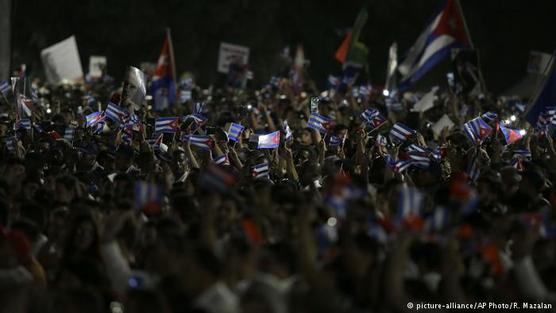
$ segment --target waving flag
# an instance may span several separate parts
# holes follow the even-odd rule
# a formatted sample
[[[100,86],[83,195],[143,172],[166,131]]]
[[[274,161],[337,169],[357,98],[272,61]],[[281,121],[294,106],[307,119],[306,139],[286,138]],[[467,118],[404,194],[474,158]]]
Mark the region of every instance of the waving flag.
[[[524,136],[517,130],[511,129],[506,127],[502,125],[500,125],[500,130],[504,136],[507,145],[512,144],[521,139]]]
[[[332,118],[321,115],[317,113],[312,113],[309,118],[308,123],[308,127],[314,129],[318,130],[321,134],[323,134],[327,133],[329,128],[332,123]]]
[[[432,21],[421,34],[409,52],[406,58],[400,65],[398,69],[402,75],[402,80],[399,89],[402,91],[406,90],[419,80],[430,70],[444,59],[450,57],[452,48],[463,48],[472,46],[466,30],[464,18],[457,0],[447,0],[438,14],[434,17]]]
[[[263,135],[259,135],[258,138],[258,146],[256,146],[260,149],[269,149],[278,148],[278,147],[280,143],[280,131],[276,131],[271,133]]]
[[[365,25],[368,18],[368,13],[366,8],[362,8],[359,13],[356,19],[351,32],[347,33],[345,38],[335,53],[336,60],[346,66],[350,65],[358,67],[364,67],[367,63],[367,58],[368,50],[364,43],[359,41],[361,33]]]
[[[229,127],[229,129],[227,133],[230,140],[237,142],[239,138],[245,127],[240,124],[236,123],[231,123]]]
[[[180,124],[180,118],[178,117],[161,117],[156,119],[155,124],[155,133],[174,133],[178,131],[179,131],[181,125]]]
[[[187,142],[188,142],[192,145],[206,150],[210,150],[214,145],[212,138],[206,135],[186,135],[182,136],[182,141]]]
[[[377,109],[371,108],[366,110],[361,114],[361,117],[365,122],[368,125],[374,130],[386,123],[386,118],[380,114],[380,113]]]
[[[97,125],[97,124],[102,122],[105,120],[105,116],[103,112],[94,112],[84,117],[86,118],[86,122],[85,126],[87,127],[91,127]]]
[[[496,113],[492,112],[487,112],[481,115],[481,117],[488,123],[493,122],[498,120],[498,115]]]
[[[493,130],[492,127],[487,124],[481,117],[478,117],[464,124],[464,132],[473,144],[479,144],[492,133]]]
[[[268,162],[264,162],[264,163],[259,164],[252,167],[251,173],[253,178],[257,179],[262,178],[269,178],[269,166]]]
[[[230,164],[227,153],[217,157],[213,160],[216,165],[230,165]]]
[[[10,86],[8,82],[6,81],[0,81],[0,93],[4,95],[6,95],[10,89]]]
[[[109,102],[105,111],[106,117],[113,121],[114,122],[118,123],[122,123],[125,121],[126,117],[128,114],[126,110],[111,102]]]
[[[343,145],[345,140],[345,137],[335,136],[337,135],[332,135],[327,138],[329,138],[329,142],[328,143],[330,147],[339,147]]]
[[[151,94],[153,98],[153,111],[161,111],[167,109],[176,103],[177,93],[175,78],[176,80],[173,48],[169,29],[166,31],[165,39],[157,65],[151,86]]]
[[[416,163],[415,162],[415,161],[410,159],[404,160],[394,160],[390,155],[386,155],[385,158],[386,165],[395,173],[402,173],[407,170]]]
[[[407,126],[403,124],[398,122],[398,123],[394,124],[391,130],[390,131],[389,136],[391,140],[398,143],[402,143],[409,139],[411,136],[415,134],[415,130],[414,130]]]

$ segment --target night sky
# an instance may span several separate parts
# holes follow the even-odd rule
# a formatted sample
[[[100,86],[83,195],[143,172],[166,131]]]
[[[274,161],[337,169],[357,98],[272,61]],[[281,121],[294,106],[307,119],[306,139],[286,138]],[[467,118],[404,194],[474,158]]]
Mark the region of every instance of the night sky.
[[[351,27],[360,8],[366,3],[370,14],[361,39],[369,49],[369,75],[372,83],[382,84],[384,80],[388,48],[393,41],[398,41],[400,59],[417,38],[442,2],[438,0],[305,0],[301,1],[247,0],[186,1],[170,0],[147,1],[143,0],[127,1],[90,0],[86,1],[14,1],[13,42],[12,66],[26,62],[34,75],[42,75],[40,49],[74,34],[78,43],[84,69],[86,72],[89,54],[104,55],[108,57],[109,74],[120,80],[127,65],[137,65],[141,62],[156,62],[161,49],[165,26],[172,29],[177,68],[179,72],[187,70],[194,72],[203,85],[217,80],[216,67],[218,48],[221,41],[245,45],[251,48],[250,65],[255,74],[256,83],[263,83],[278,70],[277,59],[281,50],[288,44],[293,48],[300,42],[304,45],[306,58],[311,60],[310,74],[323,87],[327,76],[340,70],[340,65],[333,59],[333,55],[343,36],[344,31]],[[551,53],[556,47],[556,38],[553,31],[556,18],[556,1],[510,1],[461,0],[473,42],[479,51],[483,73],[487,86],[491,91],[499,92],[513,85],[524,75],[529,51],[533,49]]]

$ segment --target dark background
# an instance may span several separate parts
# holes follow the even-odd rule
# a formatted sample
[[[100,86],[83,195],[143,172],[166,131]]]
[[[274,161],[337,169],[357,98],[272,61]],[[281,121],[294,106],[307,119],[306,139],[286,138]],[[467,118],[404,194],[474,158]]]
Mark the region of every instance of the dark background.
[[[262,0],[159,0],[113,1],[105,0],[17,1],[13,1],[13,46],[12,67],[26,62],[34,75],[41,75],[40,50],[73,34],[76,36],[84,71],[88,71],[88,59],[91,54],[104,55],[108,57],[108,73],[120,80],[127,65],[138,65],[142,62],[156,62],[161,50],[165,27],[171,27],[178,73],[187,70],[194,72],[201,84],[212,83],[217,77],[216,66],[220,41],[250,46],[250,65],[255,74],[255,83],[265,83],[278,69],[278,54],[288,44],[294,52],[296,43],[303,43],[306,58],[312,62],[308,72],[323,87],[328,74],[339,72],[340,66],[332,57],[346,29],[350,28],[363,3],[368,5],[369,18],[362,35],[362,40],[369,48],[369,72],[372,83],[383,84],[388,50],[392,41],[397,41],[400,61],[441,4],[442,0],[300,0],[296,1]],[[556,17],[556,0],[533,1],[517,0],[496,1],[474,0],[460,0],[473,42],[479,50],[482,68],[487,87],[492,91],[499,92],[517,82],[524,74],[530,49],[551,53],[556,46],[554,31]]]

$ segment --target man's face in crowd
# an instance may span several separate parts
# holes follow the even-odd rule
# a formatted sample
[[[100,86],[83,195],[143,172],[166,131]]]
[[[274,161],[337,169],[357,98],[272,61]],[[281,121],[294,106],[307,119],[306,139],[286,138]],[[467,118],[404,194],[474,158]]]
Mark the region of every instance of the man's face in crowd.
[[[312,137],[310,131],[306,130],[303,130],[298,138],[300,144],[304,145],[308,145],[312,144]]]
[[[91,247],[94,242],[95,234],[95,227],[92,221],[82,221],[77,227],[74,240],[74,244],[76,248],[82,251],[87,249]]]

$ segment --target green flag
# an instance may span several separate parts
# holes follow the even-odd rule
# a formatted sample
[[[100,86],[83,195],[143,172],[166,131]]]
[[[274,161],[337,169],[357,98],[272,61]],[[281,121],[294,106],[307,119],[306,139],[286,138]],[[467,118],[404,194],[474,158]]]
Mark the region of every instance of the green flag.
[[[368,50],[364,43],[359,40],[360,34],[366,23],[368,17],[368,13],[366,8],[362,8],[357,17],[352,30],[351,41],[349,47],[348,53],[346,59],[346,63],[352,65],[365,66],[367,63],[367,58]]]

